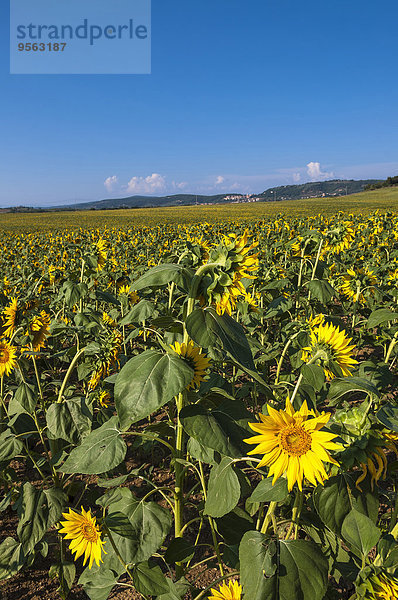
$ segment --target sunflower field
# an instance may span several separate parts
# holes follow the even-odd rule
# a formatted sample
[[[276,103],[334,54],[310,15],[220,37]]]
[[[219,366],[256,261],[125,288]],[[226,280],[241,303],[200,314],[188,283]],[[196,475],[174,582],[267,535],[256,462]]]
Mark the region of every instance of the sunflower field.
[[[280,215],[266,219],[160,225],[0,232],[0,514],[4,524],[0,538],[0,589],[6,594],[12,580],[32,574],[43,561],[60,598],[172,600],[392,600],[398,598],[398,215],[378,212],[368,215],[338,215],[295,218]]]

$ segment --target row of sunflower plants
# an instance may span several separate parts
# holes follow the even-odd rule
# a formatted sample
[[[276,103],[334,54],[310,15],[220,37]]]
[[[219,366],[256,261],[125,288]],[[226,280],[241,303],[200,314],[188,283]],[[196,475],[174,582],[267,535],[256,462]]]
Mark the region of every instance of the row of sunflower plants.
[[[398,534],[398,505],[395,488],[398,418],[392,390],[398,326],[394,295],[380,294],[371,268],[336,279],[356,234],[350,223],[342,223],[338,230],[301,228],[297,237],[287,230],[285,243],[265,243],[260,234],[250,243],[247,231],[226,235],[216,245],[197,238],[168,255],[171,259],[111,288],[104,284],[109,250],[101,238],[92,250],[74,252],[67,278],[64,273],[43,290],[55,312],[50,324],[50,314],[37,303],[37,279],[24,301],[14,296],[4,309],[0,353],[1,401],[0,465],[5,493],[0,510],[11,508],[18,514],[17,538],[7,537],[0,546],[0,576],[7,579],[42,555],[58,556],[49,574],[58,579],[60,596],[67,598],[79,567],[79,582],[92,600],[105,600],[116,586],[134,589],[143,599],[175,600],[180,598],[320,600],[338,598],[396,598],[398,590],[396,538]],[[353,336],[365,347],[376,339],[383,350],[382,360],[359,362]],[[203,587],[199,579],[204,568],[212,568],[213,580]],[[24,464],[27,482],[21,485],[15,463]]]

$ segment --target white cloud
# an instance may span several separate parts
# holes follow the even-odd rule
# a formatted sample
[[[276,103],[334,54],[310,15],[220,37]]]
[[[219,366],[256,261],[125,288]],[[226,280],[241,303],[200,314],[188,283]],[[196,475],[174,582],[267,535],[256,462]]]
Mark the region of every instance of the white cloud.
[[[307,165],[307,172],[311,179],[311,180],[316,181],[323,179],[327,179],[333,177],[335,173],[331,172],[322,172],[320,163],[318,162],[309,162]]]
[[[183,182],[185,181],[179,182],[172,181],[172,187],[178,190],[182,190],[186,188],[188,186],[188,182]]]
[[[225,179],[223,176],[219,176],[216,178],[215,185],[220,185],[224,183]]]
[[[116,175],[115,175],[108,177],[104,182],[104,186],[105,186],[108,192],[112,192],[114,188],[117,184],[118,183],[118,179]]]
[[[292,174],[292,178],[295,183],[298,183],[301,179],[301,173],[299,172],[295,172]]]
[[[161,192],[165,190],[166,186],[166,179],[161,175],[157,173],[153,173],[153,174],[146,177],[141,177],[135,176],[131,178],[127,185],[126,190],[127,193],[136,194],[152,194]]]

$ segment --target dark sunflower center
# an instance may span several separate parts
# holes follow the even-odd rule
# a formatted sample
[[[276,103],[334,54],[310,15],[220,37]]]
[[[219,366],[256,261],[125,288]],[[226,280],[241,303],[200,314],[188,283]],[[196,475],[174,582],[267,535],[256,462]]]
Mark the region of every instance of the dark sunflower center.
[[[97,539],[97,534],[98,536],[96,529],[93,525],[89,524],[85,524],[81,526],[81,531],[84,538],[85,539],[90,542],[95,542]]]
[[[281,445],[284,451],[288,453],[291,456],[300,456],[307,453],[311,448],[312,439],[309,433],[305,431],[305,429],[299,425],[291,425],[280,432],[279,436]]]
[[[4,349],[0,349],[0,363],[7,363],[9,359],[9,355],[8,351]]]

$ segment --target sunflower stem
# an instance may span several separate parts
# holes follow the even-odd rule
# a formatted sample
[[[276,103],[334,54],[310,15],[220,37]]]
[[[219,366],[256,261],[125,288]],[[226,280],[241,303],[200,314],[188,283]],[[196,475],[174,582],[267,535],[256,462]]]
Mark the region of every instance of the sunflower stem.
[[[224,575],[224,570],[223,565],[216,534],[214,524],[212,517],[208,514],[208,518],[211,530],[214,548],[216,553],[219,565],[221,575]],[[203,466],[201,461],[199,461],[200,478],[202,486],[204,498],[206,502],[207,496],[206,484],[203,470]]]
[[[127,565],[121,555],[115,543],[111,533],[109,529],[103,521],[102,526],[104,532],[107,536],[108,537],[112,547],[119,561],[123,566],[126,572],[130,578],[133,583],[134,583],[133,577]]]
[[[277,506],[277,502],[273,501],[271,501],[268,508],[267,512],[265,516],[263,524],[261,528],[260,532],[264,534],[268,531],[268,527],[271,521]]]
[[[38,387],[40,398],[43,403],[44,398],[40,380],[36,362],[36,359],[34,355],[32,353],[32,359],[34,367],[35,375]],[[31,350],[33,353],[33,346],[34,345],[30,344]]]
[[[294,340],[301,332],[301,330],[290,337],[282,351],[278,364],[277,369],[275,381],[275,385],[277,385],[279,381],[280,372],[281,370],[284,358],[290,346]]]
[[[300,375],[298,379],[294,390],[290,400],[292,404],[296,396],[299,388],[301,384],[303,378],[303,374],[301,372]],[[309,365],[312,364],[319,358],[323,355],[323,351],[319,351],[305,364]]]
[[[69,367],[67,371],[60,389],[58,396],[57,403],[62,403],[63,399],[63,394],[64,392],[70,376],[76,363],[81,355],[83,354],[86,348],[84,346],[84,348],[78,351],[71,362]]]
[[[5,404],[4,397],[4,375],[1,376],[0,391],[0,433],[1,433],[6,430],[6,423],[2,423],[3,419],[5,420],[8,416],[8,412]]]
[[[312,273],[311,280],[312,281],[315,279],[316,271],[319,261],[322,247],[323,245],[323,239],[321,239],[319,245],[317,254]],[[310,301],[311,297],[311,290],[309,290],[308,297],[308,301]]]
[[[398,331],[397,331],[392,339],[390,343],[386,354],[385,362],[387,365],[391,355],[391,354],[394,348],[398,341]]]
[[[293,530],[293,527],[295,527],[294,539],[297,539],[298,525],[298,520],[302,509],[303,503],[303,492],[297,489],[296,493],[295,500],[292,512],[292,518],[291,523],[285,538],[287,540],[289,539]]]

